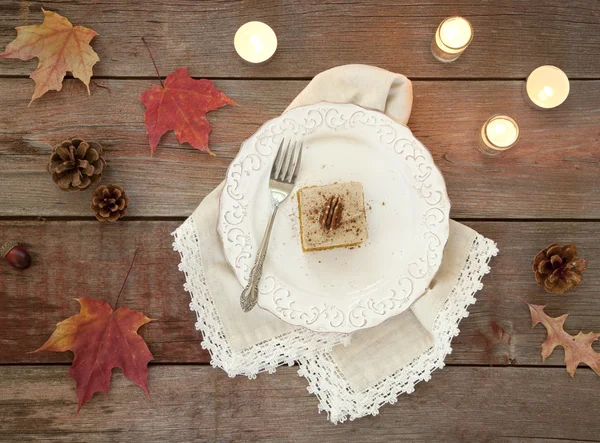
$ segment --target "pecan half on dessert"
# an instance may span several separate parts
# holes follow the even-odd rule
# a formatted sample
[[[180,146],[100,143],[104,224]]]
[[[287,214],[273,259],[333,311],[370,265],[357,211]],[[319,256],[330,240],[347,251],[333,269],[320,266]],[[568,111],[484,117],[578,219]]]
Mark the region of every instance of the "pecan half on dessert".
[[[343,205],[342,199],[338,195],[334,195],[329,197],[321,211],[319,219],[320,226],[324,229],[328,231],[336,229],[340,224],[342,215]]]

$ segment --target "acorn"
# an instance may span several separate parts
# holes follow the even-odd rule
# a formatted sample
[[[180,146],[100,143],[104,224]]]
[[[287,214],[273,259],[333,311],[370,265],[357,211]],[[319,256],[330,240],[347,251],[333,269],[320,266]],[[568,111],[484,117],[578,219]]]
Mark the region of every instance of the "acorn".
[[[30,267],[31,263],[31,257],[27,250],[15,242],[5,242],[0,249],[0,256],[5,257],[8,262],[15,268],[20,269],[26,269]]]

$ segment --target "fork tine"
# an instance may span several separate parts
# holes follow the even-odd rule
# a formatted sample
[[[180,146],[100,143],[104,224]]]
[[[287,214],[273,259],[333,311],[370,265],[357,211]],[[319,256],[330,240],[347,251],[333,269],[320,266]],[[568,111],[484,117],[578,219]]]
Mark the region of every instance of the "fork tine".
[[[278,174],[281,167],[283,156],[283,147],[285,140],[283,138],[278,148],[277,154],[272,167],[271,173],[271,177],[272,179],[276,179]]]
[[[295,184],[299,171],[301,163],[303,146],[302,141],[298,144],[300,145],[297,151],[297,158],[294,167],[293,174],[291,178],[291,184]]]
[[[297,164],[298,148],[299,143],[298,142],[294,142],[294,148],[291,157],[290,163],[285,177],[285,181],[288,183],[292,183],[293,174],[295,170]]]
[[[290,183],[291,177],[293,172],[294,164],[296,156],[296,150],[297,142],[293,140],[293,143],[289,150],[289,162],[287,163],[287,167],[284,172],[283,170],[282,178],[281,178],[283,182]]]
[[[289,168],[290,162],[294,148],[291,145],[291,140],[290,140],[287,145],[285,155],[285,159],[281,170],[281,174],[275,179],[277,179],[281,181],[285,181]],[[294,144],[295,146],[295,141]]]

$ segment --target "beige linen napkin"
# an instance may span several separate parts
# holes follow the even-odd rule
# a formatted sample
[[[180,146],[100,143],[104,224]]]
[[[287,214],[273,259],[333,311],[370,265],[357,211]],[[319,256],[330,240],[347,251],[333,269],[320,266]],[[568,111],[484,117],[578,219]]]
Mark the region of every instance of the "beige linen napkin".
[[[450,235],[440,270],[435,278],[431,289],[408,310],[376,327],[353,333],[348,347],[349,337],[343,334],[317,333],[285,323],[266,311],[255,309],[246,315],[239,307],[239,295],[242,288],[227,264],[216,228],[221,185],[206,197],[190,218],[175,233],[174,247],[181,255],[180,269],[186,273],[186,289],[191,293],[191,307],[198,315],[197,327],[204,335],[203,346],[211,352],[212,364],[227,371],[230,376],[241,374],[252,376],[263,370],[273,371],[279,365],[300,360],[300,372],[309,380],[309,388],[320,400],[319,408],[327,411],[331,420],[336,422],[376,413],[382,404],[395,401],[398,394],[412,391],[416,382],[428,379],[433,370],[443,365],[443,359],[451,350],[450,339],[458,333],[457,323],[467,314],[466,307],[475,301],[473,295],[481,286],[480,280],[489,269],[486,263],[496,251],[495,244],[464,225],[451,221]],[[287,109],[323,101],[355,104],[383,112],[403,125],[407,123],[412,105],[412,84],[406,77],[379,68],[363,65],[347,65],[331,69],[316,76]]]
[[[314,104],[319,102],[346,103],[351,103],[382,112],[401,124],[406,125],[410,116],[413,101],[412,84],[405,76],[376,67],[366,65],[355,64],[336,67],[318,74],[292,102],[285,111],[301,106]]]
[[[442,264],[428,292],[413,304],[409,310],[388,320],[378,327],[358,331],[353,334],[351,347],[336,346],[332,352],[332,356],[343,371],[351,386],[356,391],[360,391],[409,363],[434,344],[433,323],[443,304],[448,298],[460,274],[477,233],[464,225],[451,221],[450,236],[445,250]]]
[[[449,239],[445,249],[443,261],[429,291],[411,306],[410,310],[391,318],[378,327],[354,332],[350,347],[336,346],[332,352],[301,358],[299,374],[305,376],[309,382],[309,390],[320,399],[319,409],[327,412],[330,420],[335,423],[368,415],[376,415],[383,404],[396,402],[399,394],[413,392],[417,382],[429,380],[433,371],[443,367],[445,357],[452,351],[451,340],[459,333],[458,324],[468,313],[467,308],[476,301],[474,294],[482,288],[481,278],[490,271],[488,262],[498,251],[494,242],[480,235],[464,225],[451,221]]]

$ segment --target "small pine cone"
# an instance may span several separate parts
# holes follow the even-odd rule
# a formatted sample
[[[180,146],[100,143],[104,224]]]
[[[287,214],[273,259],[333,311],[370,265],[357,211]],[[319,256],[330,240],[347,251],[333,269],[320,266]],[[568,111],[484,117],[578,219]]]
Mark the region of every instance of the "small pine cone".
[[[106,165],[106,161],[102,156],[103,148],[99,143],[93,142],[87,142],[79,137],[71,140],[67,140],[56,146],[53,150],[48,166],[48,170],[52,175],[53,181],[58,185],[60,189],[67,191],[82,191],[91,186],[97,186],[101,179],[103,171]]]
[[[576,245],[570,244],[563,247],[557,244],[551,244],[536,255],[533,264],[533,269],[536,280],[540,286],[544,288],[548,293],[557,294],[562,294],[577,287],[582,282],[582,272],[586,269],[587,265],[585,260],[577,257]]]
[[[91,207],[91,208],[98,220],[102,222],[106,221],[113,222],[124,216],[126,212],[130,199],[125,192],[120,186],[112,184],[99,186],[94,192]]]

